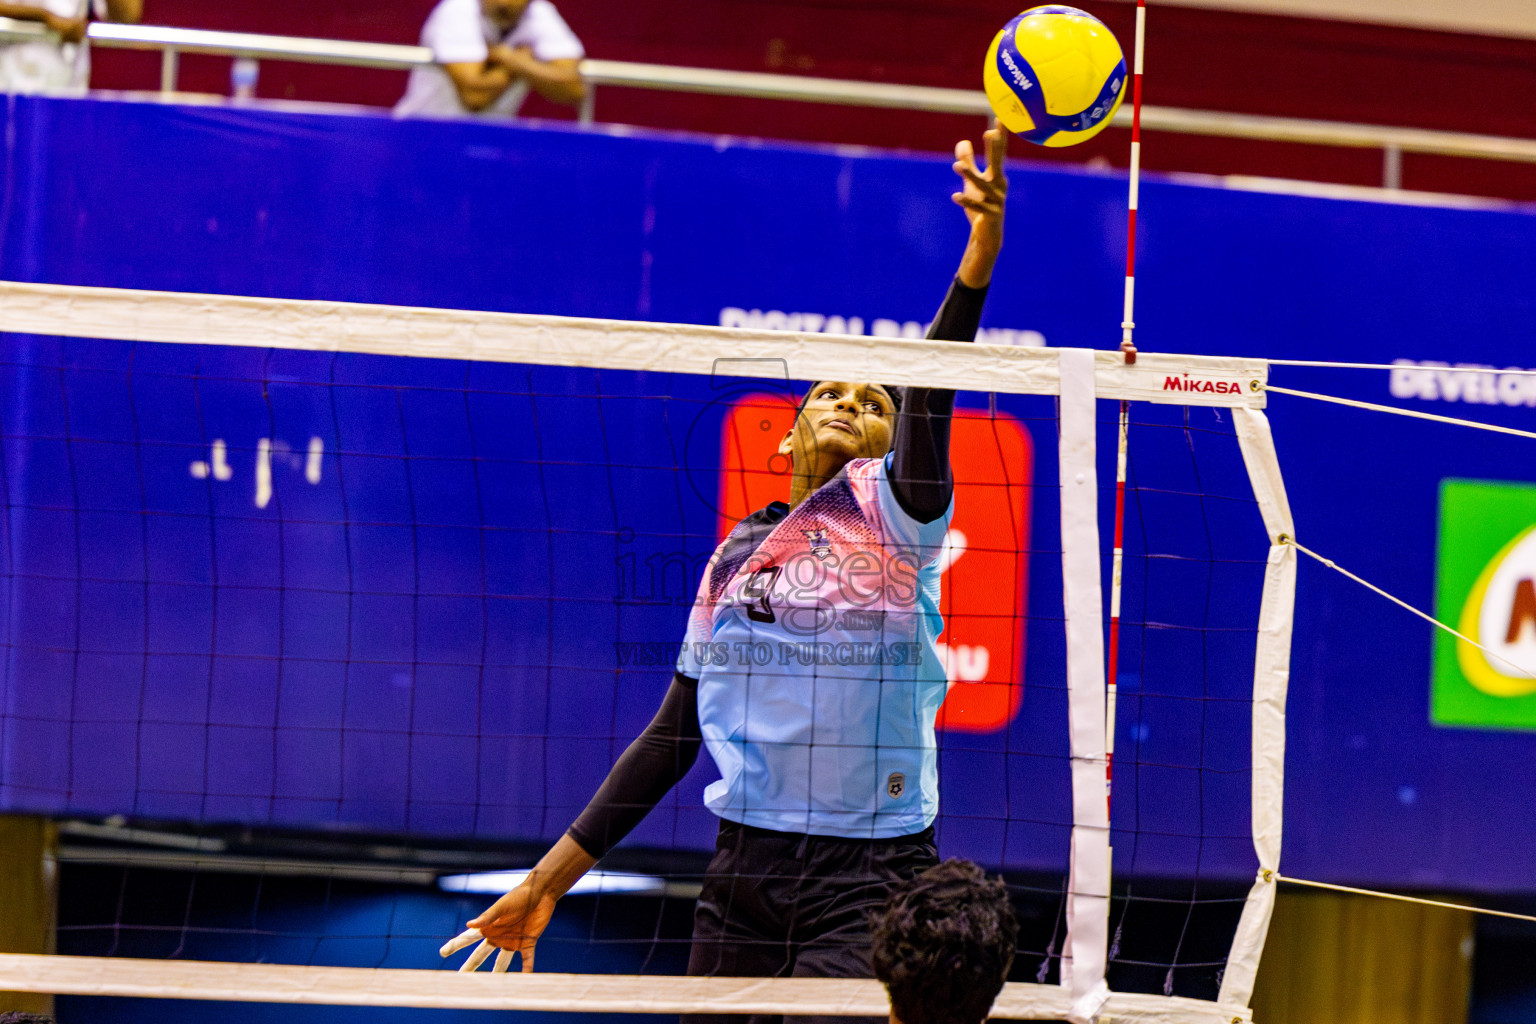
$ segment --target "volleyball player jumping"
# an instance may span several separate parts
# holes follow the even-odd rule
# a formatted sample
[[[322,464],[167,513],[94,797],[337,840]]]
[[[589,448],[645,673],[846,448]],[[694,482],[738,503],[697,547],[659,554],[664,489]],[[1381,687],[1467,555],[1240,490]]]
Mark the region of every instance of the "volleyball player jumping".
[[[519,886],[467,924],[471,929],[443,948],[445,955],[484,938],[463,969],[474,970],[498,947],[497,969],[505,970],[517,950],[525,972],[533,970],[535,945],[562,894],[635,826],[688,771],[704,743],[723,777],[705,789],[705,802],[722,821],[697,908],[689,974],[732,976],[871,977],[869,920],[896,883],[938,863],[932,827],[939,807],[935,718],[946,692],[946,672],[935,643],[941,632],[939,556],[954,506],[949,451],[953,391],[820,380],[809,389],[779,451],[792,462],[791,494],[739,522],[706,566],[676,674],[654,720],[620,758],[584,812]],[[935,340],[973,341],[1002,239],[1006,192],[1004,132],[986,132],[987,168],[979,170],[969,141],[957,145],[955,167],[963,185],[952,199],[963,208],[972,229],[955,279],[928,335]]]

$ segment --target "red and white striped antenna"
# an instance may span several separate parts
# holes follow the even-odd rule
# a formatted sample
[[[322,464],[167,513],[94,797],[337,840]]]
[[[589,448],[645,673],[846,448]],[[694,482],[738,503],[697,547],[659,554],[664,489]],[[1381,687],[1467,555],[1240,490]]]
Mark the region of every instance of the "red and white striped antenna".
[[[1124,524],[1128,450],[1129,402],[1122,401],[1119,408],[1114,537],[1110,602],[1110,621],[1107,666],[1106,725],[1106,795],[1112,790],[1119,652],[1120,615],[1122,598]],[[1137,219],[1139,203],[1143,58],[1145,45],[1145,0],[1137,0],[1132,80],[1133,100],[1127,231],[1127,253],[1121,347],[1126,363],[1131,364],[1136,361],[1134,310]]]
[[[1130,363],[1135,360],[1134,331],[1134,286],[1136,255],[1136,238],[1139,190],[1143,63],[1145,32],[1145,0],[1138,0],[1137,5],[1132,79],[1133,101],[1132,132],[1129,183],[1127,258],[1121,347]]]

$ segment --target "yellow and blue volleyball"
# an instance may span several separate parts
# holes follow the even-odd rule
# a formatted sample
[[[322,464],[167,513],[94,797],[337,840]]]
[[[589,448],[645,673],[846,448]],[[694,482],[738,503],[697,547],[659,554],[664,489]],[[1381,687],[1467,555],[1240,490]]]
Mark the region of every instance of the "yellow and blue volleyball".
[[[1080,9],[1052,4],[1029,9],[1010,20],[991,42],[984,68],[984,83],[989,102],[1002,125],[1027,141],[1051,147],[1071,146],[1088,140],[1108,126],[1126,93],[1128,76],[1124,55],[1116,38],[1101,21]]]

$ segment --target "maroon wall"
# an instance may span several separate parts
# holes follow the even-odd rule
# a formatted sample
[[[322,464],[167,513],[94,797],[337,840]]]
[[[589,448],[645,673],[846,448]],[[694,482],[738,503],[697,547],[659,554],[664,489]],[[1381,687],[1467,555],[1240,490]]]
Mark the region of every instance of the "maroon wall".
[[[1157,6],[1149,12],[1146,101],[1173,106],[1536,137],[1536,42],[1314,20]],[[1018,9],[1018,0],[672,0],[660,3],[559,0],[559,6],[593,57],[965,88],[979,87],[981,57],[993,32]],[[598,97],[599,120],[696,131],[934,150],[979,127],[970,118],[605,88]],[[305,0],[146,0],[146,21],[158,24],[411,43],[433,0]],[[1367,184],[1380,183],[1379,152],[1150,134],[1143,153],[1149,169],[1256,174]],[[404,89],[401,73],[266,62],[259,95],[387,105]],[[1413,188],[1536,199],[1536,166],[1408,156],[1403,184]],[[95,86],[102,88],[152,88],[157,80],[156,55],[98,50]],[[1111,130],[1087,145],[1064,151],[1028,150],[1031,157],[1079,162],[1097,157],[1124,165],[1127,133]],[[182,87],[193,91],[228,92],[228,60],[187,55],[183,63]],[[1130,4],[1082,1],[1103,20],[1128,41],[1135,11]],[[563,109],[539,103],[528,111],[541,116],[571,116]]]

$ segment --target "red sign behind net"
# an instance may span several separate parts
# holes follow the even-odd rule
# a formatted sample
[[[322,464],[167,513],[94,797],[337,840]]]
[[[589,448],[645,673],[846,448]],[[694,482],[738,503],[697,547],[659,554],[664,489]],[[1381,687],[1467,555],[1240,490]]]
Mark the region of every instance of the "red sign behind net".
[[[958,410],[950,452],[956,487],[955,512],[941,564],[943,571],[942,609],[946,625],[939,642],[951,688],[937,722],[942,729],[987,733],[1005,726],[1018,711],[1022,696],[1034,444],[1028,431],[1013,416]],[[723,425],[718,535],[723,538],[738,520],[775,500],[787,500],[790,484],[788,459],[777,455],[777,446],[792,424],[795,408],[785,397],[761,394],[745,396],[732,405]]]

